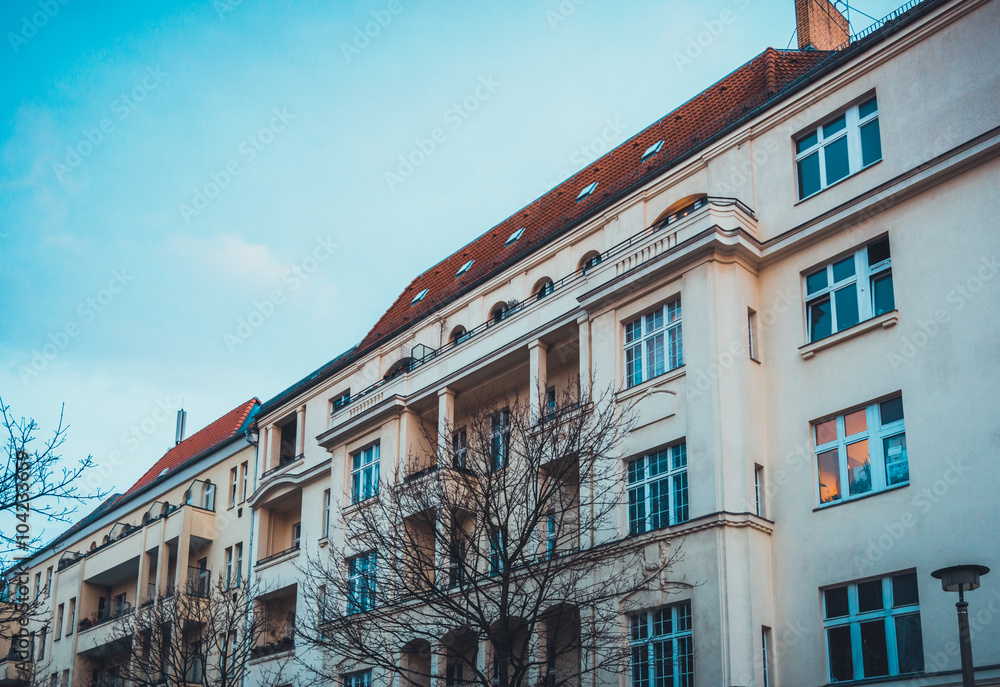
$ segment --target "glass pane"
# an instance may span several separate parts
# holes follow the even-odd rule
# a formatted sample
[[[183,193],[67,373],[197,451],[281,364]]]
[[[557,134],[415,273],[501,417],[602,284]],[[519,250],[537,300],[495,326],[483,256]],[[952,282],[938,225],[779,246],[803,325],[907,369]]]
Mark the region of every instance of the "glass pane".
[[[900,616],[895,617],[897,652],[900,673],[923,671],[924,667],[921,626],[919,613],[910,615]]]
[[[860,129],[862,152],[862,167],[867,166],[882,159],[882,154],[880,140],[879,121],[876,117],[876,119],[862,126]]]
[[[880,611],[884,609],[883,594],[883,583],[881,579],[858,583],[858,594],[859,612]]]
[[[647,378],[651,378],[664,373],[664,335],[661,333],[646,341]]]
[[[882,618],[878,620],[860,624],[861,635],[861,650],[865,677],[888,676],[888,653],[887,655],[885,622]]]
[[[837,331],[842,331],[859,323],[859,307],[857,293],[857,283],[842,288],[834,292],[834,299],[836,304],[837,314]]]
[[[682,443],[673,447],[673,468],[675,469],[687,466],[686,465],[686,444]]]
[[[663,479],[649,484],[649,521],[650,529],[657,529],[665,527],[669,524],[668,479]]]
[[[827,271],[825,267],[819,271],[807,276],[806,280],[807,286],[807,295],[810,295],[828,286]]]
[[[841,499],[840,476],[838,453],[835,449],[819,454],[818,459],[820,502],[827,503]]]
[[[673,481],[674,493],[674,524],[687,522],[689,516],[688,507],[688,481],[686,472],[682,472],[674,477]]]
[[[866,493],[872,490],[872,480],[869,453],[868,441],[864,440],[847,446],[847,455],[848,477],[851,495],[856,495]]]
[[[643,486],[629,491],[629,528],[631,533],[640,533],[645,531],[645,490]]]
[[[649,670],[646,645],[632,647],[631,652],[631,687],[648,687],[649,683]]]
[[[810,341],[816,341],[829,336],[832,332],[832,316],[829,299],[825,297],[822,301],[815,302],[810,305]]]
[[[892,580],[893,607],[899,607],[909,605],[914,605],[918,603],[918,590],[916,573],[907,573],[894,576]]]
[[[830,185],[848,175],[850,171],[847,136],[845,135],[824,147],[826,179],[826,184]]]
[[[626,369],[627,385],[630,387],[640,383],[642,380],[642,367],[641,344],[632,347],[626,350]]]
[[[649,473],[651,477],[659,475],[669,470],[669,449],[648,455],[649,465]]]
[[[680,319],[681,315],[681,303],[679,299],[671,302],[666,305],[667,322],[672,323]]]
[[[890,256],[890,250],[888,238],[886,237],[870,243],[867,247],[868,261],[869,266],[873,266],[889,258]]]
[[[903,408],[901,398],[894,398],[880,403],[880,415],[882,427],[883,426],[903,419]]]
[[[880,277],[872,279],[873,316],[876,316],[895,309],[894,300],[894,292],[891,273]]]
[[[818,136],[816,131],[800,139],[796,143],[796,153],[800,153],[815,145],[818,141]]]
[[[849,614],[848,597],[848,588],[844,586],[826,590],[824,593],[825,603],[825,619],[828,619],[847,616]]]
[[[648,333],[660,328],[663,326],[663,311],[659,309],[645,316],[646,328],[646,332]]]
[[[846,115],[842,115],[824,126],[823,127],[823,133],[825,139],[836,133],[846,128]]]
[[[877,101],[875,97],[859,105],[859,118],[862,119],[875,112],[877,112]]]
[[[819,152],[818,151],[799,161],[797,165],[798,170],[799,196],[800,199],[807,197],[820,190],[821,186],[820,181]]]
[[[866,431],[866,409],[861,409],[845,416],[845,424],[846,436],[850,437],[861,432]]]
[[[644,480],[644,459],[637,459],[628,463],[627,470],[627,478],[629,485]]]
[[[672,623],[672,608],[667,608],[655,611],[653,618],[653,630],[654,636],[663,636],[673,634]]]
[[[625,325],[625,342],[630,343],[641,337],[641,319],[638,319]]]
[[[883,444],[886,466],[886,478],[888,486],[908,482],[908,464],[905,439],[905,434],[901,434],[883,439]]]
[[[668,339],[667,364],[670,371],[684,365],[683,356],[682,326],[679,324],[667,331]]]
[[[816,435],[816,445],[822,445],[837,439],[837,434],[836,419],[833,419],[817,424],[815,429]]]
[[[855,275],[855,259],[853,255],[852,256],[833,264],[833,281],[836,283]]]
[[[850,627],[829,628],[828,633],[830,676],[832,682],[854,680]]]

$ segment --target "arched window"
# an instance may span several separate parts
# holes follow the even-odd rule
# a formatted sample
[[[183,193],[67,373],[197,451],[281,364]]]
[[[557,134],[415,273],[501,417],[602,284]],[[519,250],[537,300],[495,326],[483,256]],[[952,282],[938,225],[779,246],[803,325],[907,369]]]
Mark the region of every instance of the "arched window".
[[[102,539],[102,545],[107,544],[110,540],[110,539],[109,535],[104,535]]]
[[[452,346],[456,346],[468,339],[470,335],[464,326],[460,325],[454,328],[449,338],[449,340]]]
[[[676,201],[667,207],[657,218],[653,223],[652,227],[660,227],[669,224],[690,214],[695,210],[703,206],[707,201],[707,196],[703,193],[699,193],[686,196]]]
[[[540,300],[554,291],[554,285],[551,279],[546,277],[540,280],[536,285],[533,291],[535,295],[536,300]]]
[[[89,547],[89,551],[92,551],[96,549],[97,548],[97,544],[96,541],[92,541]]]
[[[601,263],[602,259],[602,255],[594,250],[586,255],[580,264],[580,268],[584,274],[592,268]]]
[[[496,324],[502,321],[508,316],[509,310],[507,303],[502,303],[495,305],[491,312],[490,319],[493,324]]]

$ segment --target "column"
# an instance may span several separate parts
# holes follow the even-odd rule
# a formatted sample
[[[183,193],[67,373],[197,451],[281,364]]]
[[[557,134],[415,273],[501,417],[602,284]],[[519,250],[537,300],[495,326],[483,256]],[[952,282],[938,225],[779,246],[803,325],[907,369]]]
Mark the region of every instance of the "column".
[[[583,313],[577,320],[579,327],[579,373],[580,395],[580,400],[589,399],[591,391],[591,367],[590,344],[590,329],[589,316]]]
[[[542,417],[542,411],[541,404],[546,390],[547,370],[547,355],[548,346],[539,340],[535,340],[528,343],[529,353],[529,405],[532,424],[539,422]]]
[[[438,390],[438,415],[437,438],[438,465],[442,465],[445,461],[448,454],[448,442],[454,427],[454,410],[455,392],[446,387]]]
[[[304,455],[305,439],[305,414],[306,408],[304,404],[297,410],[296,425],[296,443],[297,443],[295,456]]]

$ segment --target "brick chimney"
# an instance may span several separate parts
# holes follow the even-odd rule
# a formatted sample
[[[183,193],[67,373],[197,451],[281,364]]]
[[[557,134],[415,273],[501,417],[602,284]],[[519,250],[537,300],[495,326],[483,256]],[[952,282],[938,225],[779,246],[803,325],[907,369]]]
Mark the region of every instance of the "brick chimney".
[[[830,0],[795,0],[796,21],[799,49],[834,50],[844,45],[849,39],[849,25],[846,19]]]

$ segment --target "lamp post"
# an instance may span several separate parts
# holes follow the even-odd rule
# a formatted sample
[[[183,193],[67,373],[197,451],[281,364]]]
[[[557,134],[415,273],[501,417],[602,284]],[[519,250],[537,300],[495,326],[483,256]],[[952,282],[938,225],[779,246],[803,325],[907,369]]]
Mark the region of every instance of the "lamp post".
[[[958,617],[963,687],[975,687],[975,682],[968,615],[968,604],[964,599],[964,592],[977,589],[980,585],[980,577],[988,573],[990,568],[979,565],[956,565],[937,570],[930,573],[933,577],[941,580],[943,590],[947,592],[958,592],[959,600],[956,604]]]

